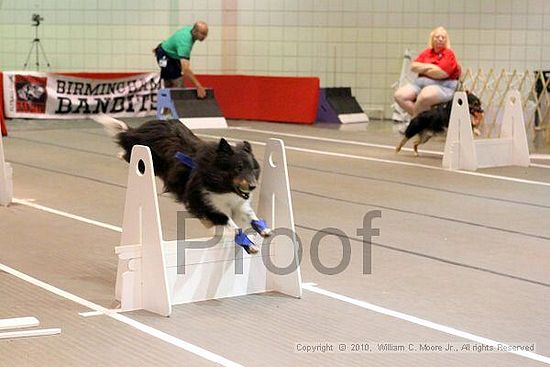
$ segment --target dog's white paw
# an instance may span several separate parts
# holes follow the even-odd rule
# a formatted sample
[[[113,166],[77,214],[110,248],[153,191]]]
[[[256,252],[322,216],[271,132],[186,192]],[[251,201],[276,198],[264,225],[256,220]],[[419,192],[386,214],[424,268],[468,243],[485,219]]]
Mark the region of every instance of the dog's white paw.
[[[262,237],[268,237],[272,235],[273,232],[270,228],[266,228],[259,233]]]
[[[252,220],[250,224],[255,231],[263,237],[267,237],[271,236],[272,232],[272,230],[268,227],[266,222],[262,219],[258,219],[256,220]]]

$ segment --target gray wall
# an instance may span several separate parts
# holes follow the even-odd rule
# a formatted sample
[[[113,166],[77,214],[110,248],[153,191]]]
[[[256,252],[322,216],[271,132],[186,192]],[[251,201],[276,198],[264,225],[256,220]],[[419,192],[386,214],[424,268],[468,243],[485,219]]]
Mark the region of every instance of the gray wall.
[[[550,69],[550,0],[299,0],[154,0],[0,0],[0,70],[22,70],[35,31],[31,24],[31,14],[38,13],[45,18],[38,31],[53,71],[144,71],[157,70],[150,50],[179,26],[201,18],[210,23],[210,35],[206,42],[196,44],[192,59],[193,70],[199,73],[233,73],[265,75],[319,76],[322,86],[351,86],[360,104],[365,108],[383,106],[388,117],[392,100],[391,84],[398,79],[404,48],[420,50],[425,47],[430,30],[440,24],[449,30],[453,47],[463,68]],[[34,70],[34,55],[31,55],[29,69]]]

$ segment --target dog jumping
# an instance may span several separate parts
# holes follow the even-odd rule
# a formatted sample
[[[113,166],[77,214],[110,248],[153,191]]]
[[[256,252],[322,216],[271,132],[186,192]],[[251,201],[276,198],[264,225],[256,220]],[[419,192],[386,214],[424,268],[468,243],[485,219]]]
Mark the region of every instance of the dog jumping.
[[[165,191],[173,194],[177,202],[184,204],[188,211],[202,221],[207,226],[215,225],[228,226],[235,231],[235,242],[249,253],[257,253],[259,249],[246,235],[241,229],[248,224],[263,237],[270,236],[272,232],[263,219],[258,218],[250,204],[251,192],[256,188],[260,173],[260,166],[254,157],[250,143],[246,140],[232,147],[223,137],[217,142],[207,142],[199,138],[179,120],[154,120],[146,122],[136,128],[132,128],[122,121],[103,115],[94,119],[103,125],[123,150],[120,157],[129,162],[133,145],[143,145],[149,147],[151,151],[155,175],[163,180]]]
[[[452,104],[452,100],[447,102],[442,103],[432,106],[430,110],[422,112],[412,119],[404,132],[404,137],[395,148],[397,154],[407,142],[409,140],[415,136],[417,136],[413,146],[415,155],[418,156],[418,146],[427,142],[433,136],[437,134],[444,133],[448,127],[451,113]],[[480,125],[484,117],[480,99],[471,92],[466,91],[467,95],[469,110],[471,116],[472,126],[475,130]]]

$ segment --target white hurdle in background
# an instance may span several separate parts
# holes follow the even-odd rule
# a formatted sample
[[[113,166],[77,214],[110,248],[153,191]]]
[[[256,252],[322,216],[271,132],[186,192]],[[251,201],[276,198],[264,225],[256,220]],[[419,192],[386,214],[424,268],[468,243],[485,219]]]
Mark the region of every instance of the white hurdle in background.
[[[177,251],[178,240],[163,241],[153,166],[150,150],[144,146],[135,146],[131,152],[121,243],[115,250],[119,258],[115,294],[121,304],[120,311],[143,309],[165,316],[171,315],[172,305],[271,291],[276,291],[295,297],[301,297],[302,291],[297,242],[294,235],[295,230],[284,144],[282,140],[270,139],[266,146],[259,201],[258,215],[266,220],[272,229],[283,228],[290,230],[291,236],[282,235],[271,238],[270,251],[266,254],[264,245],[257,254],[250,255],[241,250],[235,257],[234,233],[224,236],[216,246],[205,248],[186,248],[184,269],[184,274],[178,274]],[[277,274],[268,270],[265,265],[268,260],[279,268],[293,269],[285,275]],[[242,262],[242,271],[235,273],[235,261]],[[258,235],[254,242],[260,244],[262,240]],[[185,240],[186,244],[191,245],[194,240]]]
[[[13,172],[11,165],[5,161],[3,146],[3,139],[0,133],[0,205],[5,206],[9,205],[12,201],[13,195],[13,182],[12,178]]]
[[[453,99],[453,103],[446,140],[442,166],[447,169],[454,170],[463,169],[473,171],[482,168],[508,166],[529,166],[530,163],[528,145],[521,102],[521,94],[516,90],[510,90],[506,96],[500,138],[478,139],[474,140],[471,123],[466,92],[456,92]]]

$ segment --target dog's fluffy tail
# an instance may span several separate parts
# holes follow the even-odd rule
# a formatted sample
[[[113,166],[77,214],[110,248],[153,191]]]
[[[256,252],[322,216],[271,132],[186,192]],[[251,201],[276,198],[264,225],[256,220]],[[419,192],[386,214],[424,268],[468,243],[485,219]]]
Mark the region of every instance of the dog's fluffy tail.
[[[92,119],[97,122],[103,125],[106,131],[112,136],[114,136],[129,129],[128,125],[122,121],[105,114],[98,114],[100,115],[93,116]]]

